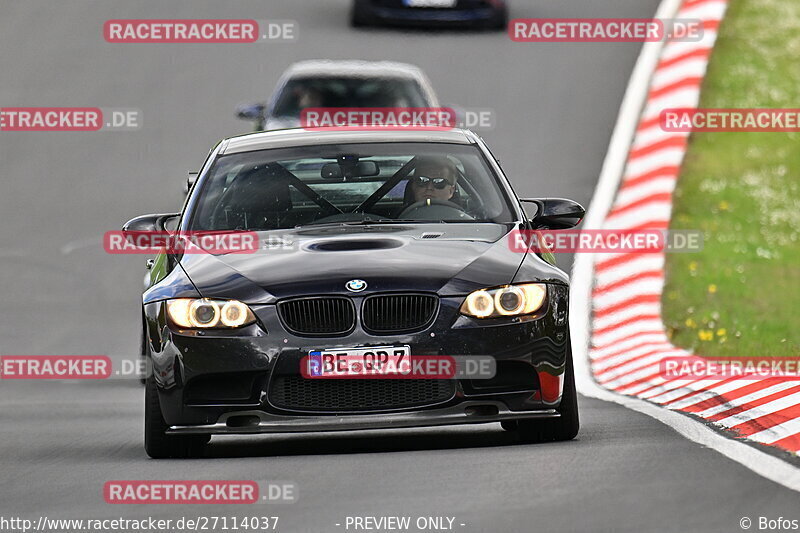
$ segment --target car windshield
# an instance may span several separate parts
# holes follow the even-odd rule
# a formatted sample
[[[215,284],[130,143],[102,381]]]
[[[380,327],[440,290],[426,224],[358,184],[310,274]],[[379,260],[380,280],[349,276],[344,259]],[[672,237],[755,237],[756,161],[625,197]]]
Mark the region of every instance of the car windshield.
[[[192,230],[269,230],[321,224],[361,224],[417,221],[449,223],[478,222],[508,223],[514,220],[508,197],[480,150],[476,146],[438,143],[375,143],[308,146],[297,148],[266,150],[226,155],[218,158],[196,192],[198,196],[188,218]]]
[[[432,105],[426,99],[416,80],[405,78],[311,77],[292,79],[285,85],[276,102],[272,114],[279,117],[298,117],[303,109],[315,107],[354,107],[358,108],[373,107],[428,107]]]

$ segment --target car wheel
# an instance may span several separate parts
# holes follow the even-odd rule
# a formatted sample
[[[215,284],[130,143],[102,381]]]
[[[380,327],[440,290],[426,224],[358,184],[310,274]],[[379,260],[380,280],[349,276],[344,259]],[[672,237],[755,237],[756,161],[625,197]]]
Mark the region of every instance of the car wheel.
[[[519,420],[518,425],[518,430],[521,440],[532,443],[537,442],[566,441],[575,438],[579,430],[579,420],[577,398],[571,350],[567,353],[564,388],[561,403],[557,410],[561,416],[557,418],[540,420]]]
[[[144,364],[140,367],[147,369],[148,359],[147,357],[148,353],[148,346],[146,330],[143,323],[142,330],[140,340],[140,354],[141,360]],[[145,369],[144,374],[140,375],[139,380],[142,385],[146,385],[147,370]]]
[[[507,9],[503,9],[493,17],[492,21],[489,26],[489,29],[494,30],[503,31],[507,29],[508,25],[508,13]]]
[[[373,22],[369,12],[370,7],[369,4],[360,0],[355,0],[351,9],[350,21],[351,27],[364,27],[372,25]]]
[[[196,457],[200,455],[205,444],[209,443],[210,435],[199,435],[183,436],[167,435],[166,431],[169,427],[163,418],[161,411],[158,394],[155,382],[152,377],[147,377],[145,387],[145,427],[144,436],[146,453],[153,459],[172,458],[185,458]]]

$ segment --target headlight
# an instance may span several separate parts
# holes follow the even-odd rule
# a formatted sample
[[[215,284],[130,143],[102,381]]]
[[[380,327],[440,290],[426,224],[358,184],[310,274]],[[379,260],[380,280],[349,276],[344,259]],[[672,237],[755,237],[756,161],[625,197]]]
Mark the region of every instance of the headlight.
[[[482,289],[469,294],[459,310],[462,314],[478,318],[494,318],[506,316],[517,316],[531,314],[540,309],[546,300],[546,284],[527,284],[511,285],[496,289]]]
[[[171,320],[180,327],[184,328],[199,329],[222,328],[238,328],[255,322],[255,316],[246,304],[235,300],[189,299],[175,299],[167,301],[167,311]]]

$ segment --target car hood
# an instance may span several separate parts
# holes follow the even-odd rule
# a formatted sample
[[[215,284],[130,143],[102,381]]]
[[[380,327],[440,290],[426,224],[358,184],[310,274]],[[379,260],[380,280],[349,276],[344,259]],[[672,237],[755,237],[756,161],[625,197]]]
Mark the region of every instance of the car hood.
[[[326,294],[354,294],[346,289],[347,282],[354,279],[366,281],[366,286],[361,295],[387,291],[414,291],[435,292],[442,296],[460,296],[480,288],[511,283],[525,255],[511,250],[505,237],[514,226],[488,223],[460,224],[429,224],[349,226],[321,226],[258,233],[261,248],[253,254],[186,254],[180,260],[180,264],[203,297],[236,299],[249,303],[271,303],[286,297]],[[555,268],[541,261],[541,280],[559,277]]]

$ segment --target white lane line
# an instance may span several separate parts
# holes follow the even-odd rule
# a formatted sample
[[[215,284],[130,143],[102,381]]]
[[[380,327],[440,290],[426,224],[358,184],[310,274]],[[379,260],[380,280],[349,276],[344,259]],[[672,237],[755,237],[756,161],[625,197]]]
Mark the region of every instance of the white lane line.
[[[601,388],[592,382],[590,377],[583,375],[578,390],[585,396],[616,403],[635,411],[645,414],[667,425],[684,437],[703,446],[713,449],[728,458],[744,466],[759,475],[792,490],[800,492],[800,469],[776,457],[763,452],[743,442],[734,440],[715,431],[709,427],[678,412],[672,411],[639,399],[619,395]],[[578,371],[576,366],[576,380]]]
[[[727,437],[681,413],[669,410],[643,400],[620,395],[602,388],[592,378],[589,368],[590,320],[593,262],[592,254],[576,254],[572,272],[570,315],[576,382],[580,393],[585,396],[615,403],[649,416],[667,425],[689,440],[713,449],[754,472],[789,489],[800,492],[800,469],[745,443]],[[657,65],[662,47],[661,43],[644,43],[625,94],[598,182],[583,225],[583,229],[599,229],[610,208],[624,171],[629,149],[638,123],[639,114],[647,95],[651,75]],[[682,0],[662,0],[655,17],[664,19],[676,17]]]

